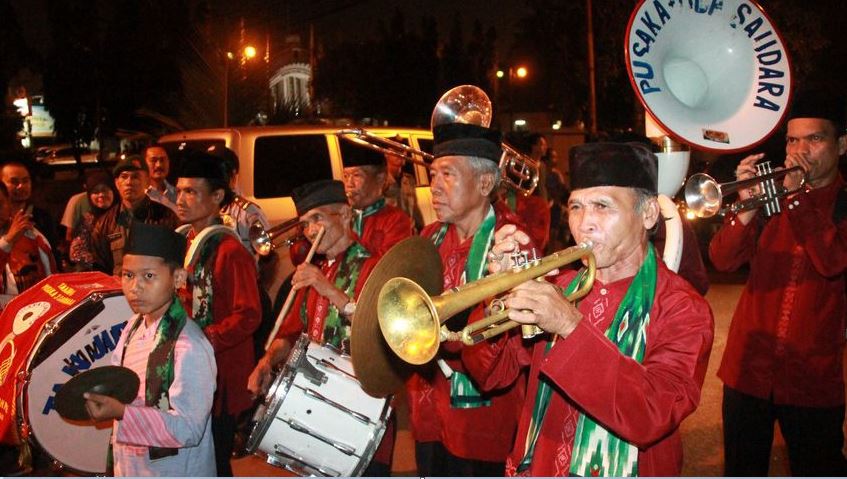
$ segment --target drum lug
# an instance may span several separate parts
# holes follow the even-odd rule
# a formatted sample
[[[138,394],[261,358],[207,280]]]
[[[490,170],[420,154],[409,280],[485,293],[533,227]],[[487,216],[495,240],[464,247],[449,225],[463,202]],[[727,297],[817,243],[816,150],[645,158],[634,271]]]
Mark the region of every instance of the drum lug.
[[[306,434],[314,438],[331,446],[342,453],[351,456],[355,454],[356,448],[352,446],[333,440],[317,432],[293,419],[289,418],[283,421],[296,431]]]
[[[317,386],[319,386],[327,382],[328,378],[326,374],[320,371],[309,361],[305,354],[298,357],[298,359],[295,370],[302,370],[306,378],[312,383]]]

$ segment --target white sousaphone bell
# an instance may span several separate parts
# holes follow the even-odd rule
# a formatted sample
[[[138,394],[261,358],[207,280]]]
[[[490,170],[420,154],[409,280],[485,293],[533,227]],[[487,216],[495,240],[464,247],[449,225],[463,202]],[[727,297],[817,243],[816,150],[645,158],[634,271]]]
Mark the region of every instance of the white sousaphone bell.
[[[776,130],[786,113],[791,94],[791,74],[789,58],[781,36],[758,4],[748,0],[701,0],[685,1],[671,0],[651,1],[641,0],[631,15],[626,34],[626,58],[629,77],[638,98],[646,109],[646,135],[659,145],[659,191],[663,217],[669,218],[664,258],[670,269],[676,269],[681,255],[681,224],[676,206],[671,199],[683,184],[688,169],[689,157],[688,147],[718,153],[731,153],[754,147]]]

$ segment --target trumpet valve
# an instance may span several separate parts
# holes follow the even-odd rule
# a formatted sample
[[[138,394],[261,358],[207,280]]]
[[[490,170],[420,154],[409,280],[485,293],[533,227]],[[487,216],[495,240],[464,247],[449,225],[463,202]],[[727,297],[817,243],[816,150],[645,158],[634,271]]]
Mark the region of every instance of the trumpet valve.
[[[522,335],[523,339],[530,339],[534,337],[544,333],[544,332],[538,325],[532,324],[523,324],[521,327]]]

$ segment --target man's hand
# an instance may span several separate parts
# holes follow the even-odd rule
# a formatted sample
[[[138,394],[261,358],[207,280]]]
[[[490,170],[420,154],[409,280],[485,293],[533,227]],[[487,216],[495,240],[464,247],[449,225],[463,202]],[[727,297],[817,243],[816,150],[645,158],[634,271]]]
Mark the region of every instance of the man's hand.
[[[536,324],[543,330],[566,338],[575,328],[582,319],[582,315],[574,306],[566,300],[557,287],[545,281],[528,281],[514,288],[506,298],[505,305],[509,310],[509,319],[524,324]]]
[[[495,273],[507,270],[512,267],[511,254],[519,251],[521,247],[530,243],[530,239],[527,234],[520,230],[514,225],[508,223],[495,232],[494,239],[494,244],[491,248],[488,256],[488,267],[489,273]]]
[[[247,388],[255,396],[262,396],[266,395],[268,391],[273,378],[272,375],[272,367],[266,357],[263,357],[258,363],[248,378]]]
[[[109,396],[89,392],[82,395],[86,400],[85,407],[90,417],[96,421],[102,421],[114,419],[120,419],[124,416],[125,405],[116,399]]]
[[[309,263],[301,263],[296,269],[292,277],[292,289],[297,290],[309,287],[313,287],[320,296],[328,296],[333,288],[334,290],[334,285],[327,279],[318,267]]]
[[[790,191],[798,190],[801,186],[804,178],[808,175],[812,168],[812,165],[809,160],[808,154],[793,153],[787,155],[785,162],[785,168],[787,169],[799,166],[803,169],[786,174],[783,181],[783,186]]]
[[[756,176],[756,171],[755,164],[765,157],[764,153],[759,153],[745,157],[738,165],[735,171],[735,176],[738,181],[746,180]],[[760,194],[758,185],[754,185],[738,191],[740,201],[741,200],[745,200]]]
[[[31,216],[22,210],[19,210],[13,214],[11,219],[9,229],[5,236],[7,241],[11,244],[13,244],[18,241],[23,234],[28,230],[34,227]]]

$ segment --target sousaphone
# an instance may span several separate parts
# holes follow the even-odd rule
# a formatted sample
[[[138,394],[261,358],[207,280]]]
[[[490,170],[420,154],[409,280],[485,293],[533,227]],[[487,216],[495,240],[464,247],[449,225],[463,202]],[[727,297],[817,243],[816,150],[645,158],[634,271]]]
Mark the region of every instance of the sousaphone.
[[[641,0],[631,15],[626,34],[626,58],[628,74],[637,97],[646,110],[646,134],[658,145],[660,205],[668,226],[664,258],[669,267],[675,270],[681,256],[682,235],[679,214],[672,200],[684,182],[689,162],[689,147],[709,152],[732,153],[751,148],[766,140],[779,126],[787,112],[792,90],[790,61],[782,37],[757,2],[746,0]]]

